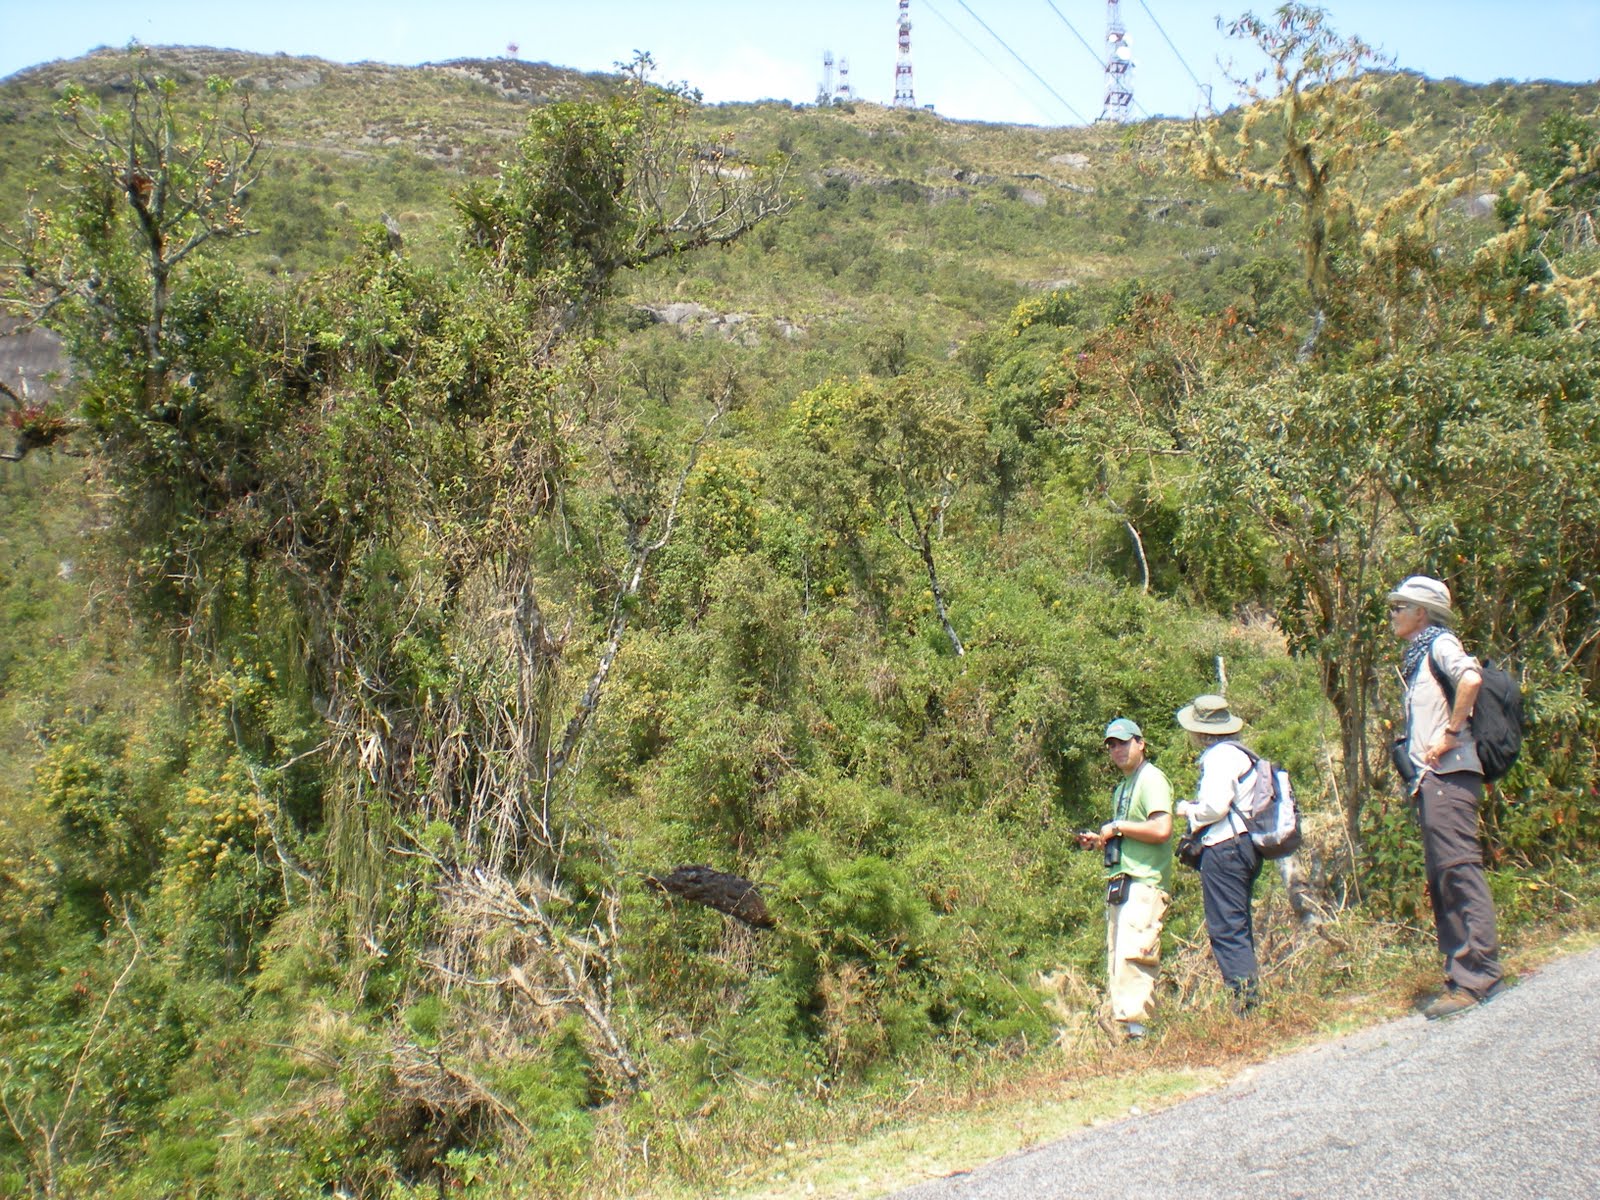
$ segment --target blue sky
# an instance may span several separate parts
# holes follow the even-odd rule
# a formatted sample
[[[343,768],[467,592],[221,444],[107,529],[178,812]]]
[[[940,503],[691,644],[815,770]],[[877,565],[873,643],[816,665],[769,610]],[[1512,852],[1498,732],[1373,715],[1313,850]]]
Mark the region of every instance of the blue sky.
[[[35,64],[133,40],[403,64],[505,55],[513,42],[520,58],[587,70],[608,70],[640,49],[654,54],[661,78],[689,82],[713,102],[770,98],[811,101],[821,80],[823,51],[845,60],[858,97],[887,104],[893,98],[898,0],[461,0],[456,1],[220,0],[0,0],[0,78]],[[1098,116],[1103,93],[1104,0],[910,0],[915,99],[955,118],[1052,125],[1075,124]],[[1358,34],[1409,68],[1436,78],[1592,81],[1600,74],[1600,1],[1551,0],[1523,5],[1500,0],[1328,0],[1324,5],[1340,34]],[[1192,114],[1206,84],[1222,108],[1233,96],[1221,63],[1233,60],[1237,74],[1257,65],[1247,45],[1228,40],[1217,30],[1217,17],[1269,12],[1275,4],[1198,0],[1120,0],[1134,55],[1133,89],[1137,114]]]

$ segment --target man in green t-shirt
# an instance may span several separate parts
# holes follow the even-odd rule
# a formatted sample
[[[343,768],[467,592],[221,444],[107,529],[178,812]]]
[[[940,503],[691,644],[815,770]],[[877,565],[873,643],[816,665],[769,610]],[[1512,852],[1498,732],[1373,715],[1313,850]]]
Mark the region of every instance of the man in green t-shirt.
[[[1131,1041],[1144,1037],[1152,1009],[1158,972],[1162,921],[1170,900],[1172,812],[1171,786],[1165,775],[1145,758],[1145,744],[1139,725],[1126,718],[1116,718],[1105,728],[1104,747],[1123,777],[1112,794],[1112,818],[1097,831],[1079,834],[1080,846],[1104,851],[1107,883],[1107,969],[1111,1015]]]

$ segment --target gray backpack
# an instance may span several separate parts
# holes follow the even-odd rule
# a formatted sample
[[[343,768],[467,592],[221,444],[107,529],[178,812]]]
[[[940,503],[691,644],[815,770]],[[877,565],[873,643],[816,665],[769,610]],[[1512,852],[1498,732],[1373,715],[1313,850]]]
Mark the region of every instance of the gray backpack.
[[[1241,784],[1253,773],[1254,783],[1249,795],[1235,803],[1235,809],[1244,822],[1250,837],[1260,855],[1268,860],[1286,857],[1298,849],[1302,841],[1298,808],[1291,783],[1285,771],[1271,762],[1252,753],[1241,745],[1240,749],[1251,759],[1251,767],[1237,778]]]

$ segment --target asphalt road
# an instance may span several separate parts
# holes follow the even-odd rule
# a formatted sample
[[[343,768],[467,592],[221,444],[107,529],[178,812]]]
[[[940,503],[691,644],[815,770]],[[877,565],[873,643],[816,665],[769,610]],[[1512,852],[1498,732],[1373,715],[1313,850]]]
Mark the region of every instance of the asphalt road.
[[[1409,1016],[1249,1069],[1222,1089],[1147,1116],[1132,1117],[998,1160],[965,1175],[925,1183],[895,1194],[897,1200],[1022,1200],[1174,1196],[1189,1200],[1238,1197],[1439,1200],[1597,1200],[1600,1196],[1600,950],[1553,961],[1489,1004],[1437,1023]]]

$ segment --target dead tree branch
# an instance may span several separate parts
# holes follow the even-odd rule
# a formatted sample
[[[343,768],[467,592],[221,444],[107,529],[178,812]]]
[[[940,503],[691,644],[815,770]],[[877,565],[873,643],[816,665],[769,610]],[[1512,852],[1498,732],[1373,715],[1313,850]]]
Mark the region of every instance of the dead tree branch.
[[[581,935],[574,933],[570,924],[555,915],[555,910],[574,907],[552,882],[531,874],[514,881],[497,872],[448,865],[434,858],[445,877],[441,888],[449,918],[460,938],[457,953],[427,964],[450,983],[514,992],[540,1008],[572,1009],[581,1013],[596,1038],[601,1055],[629,1091],[638,1088],[642,1075],[614,1018],[612,981],[615,951],[611,914],[619,899],[613,894],[605,897],[606,929],[597,920]],[[519,946],[515,939],[499,945],[500,968],[486,973],[469,970],[470,960],[482,960],[491,932],[508,929],[527,940]]]
[[[554,790],[593,714],[598,708],[604,686],[620,650],[636,598],[643,584],[650,558],[667,545],[675,528],[680,504],[701,451],[716,425],[727,412],[732,400],[732,385],[725,383],[691,448],[667,507],[659,535],[653,540],[634,540],[625,582],[615,597],[604,646],[598,665],[580,699],[576,711],[568,722],[558,746],[547,758],[544,782],[540,799],[539,826],[548,840],[551,808]]]

